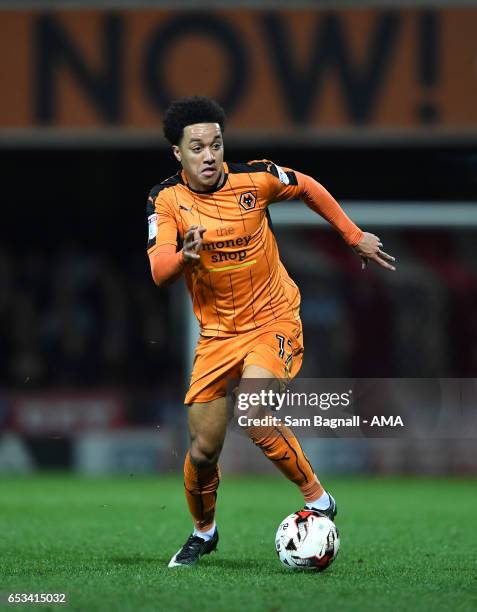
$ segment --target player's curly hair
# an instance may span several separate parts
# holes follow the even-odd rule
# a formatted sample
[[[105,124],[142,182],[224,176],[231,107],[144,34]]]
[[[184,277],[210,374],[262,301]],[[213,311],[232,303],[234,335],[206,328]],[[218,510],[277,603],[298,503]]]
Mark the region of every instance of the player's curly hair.
[[[218,123],[223,134],[225,127],[226,117],[223,108],[214,100],[205,96],[192,96],[180,98],[172,102],[165,112],[163,123],[163,132],[166,139],[173,145],[177,145],[182,138],[184,127],[198,123]]]

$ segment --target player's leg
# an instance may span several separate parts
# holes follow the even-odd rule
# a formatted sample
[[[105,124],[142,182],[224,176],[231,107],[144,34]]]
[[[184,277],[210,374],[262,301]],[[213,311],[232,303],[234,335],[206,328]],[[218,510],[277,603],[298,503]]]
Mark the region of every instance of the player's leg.
[[[189,408],[188,418],[190,438],[190,447],[186,455],[184,466],[184,485],[186,498],[194,523],[194,531],[182,548],[176,553],[169,563],[169,567],[194,565],[202,555],[207,554],[216,549],[218,538],[218,534],[215,523],[215,513],[217,490],[220,480],[220,472],[218,461],[225,437],[227,422],[227,413],[226,398],[221,397],[208,402],[200,403],[193,403]]]
[[[315,509],[333,520],[337,510],[335,501],[331,495],[325,491],[314,471],[300,444],[290,428],[282,424],[274,426],[268,426],[252,427],[247,430],[251,439],[285,476],[299,487],[303,495],[307,507]],[[280,380],[264,367],[252,364],[246,366],[243,371],[240,392],[260,392],[261,388],[271,389],[277,393],[280,389]]]
[[[226,398],[222,397],[206,403],[195,403],[190,407],[188,416],[190,439],[190,448],[186,456],[184,468],[184,479],[187,502],[194,521],[195,529],[200,532],[208,532],[214,525],[216,492],[220,481],[220,473],[218,461],[225,437],[227,422],[227,415]]]
[[[169,566],[192,565],[203,555],[215,550],[219,537],[214,523],[216,499],[220,476],[218,461],[225,437],[227,422],[227,403],[226,398],[228,378],[238,378],[241,371],[243,358],[235,337],[220,341],[212,337],[201,336],[196,348],[190,384],[184,400],[188,410],[188,418],[190,438],[190,447],[185,459],[184,472],[184,481],[186,498],[194,523],[194,531],[183,547],[172,559]]]

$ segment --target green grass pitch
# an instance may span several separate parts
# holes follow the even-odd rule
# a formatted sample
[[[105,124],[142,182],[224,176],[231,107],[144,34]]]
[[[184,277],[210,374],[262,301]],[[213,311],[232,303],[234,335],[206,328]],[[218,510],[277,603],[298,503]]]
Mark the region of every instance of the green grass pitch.
[[[188,569],[167,569],[168,560],[191,532],[180,478],[120,478],[88,479],[65,475],[1,479],[0,485],[1,543],[0,575],[2,598],[9,592],[68,593],[68,605],[53,608],[73,610],[255,611],[278,612],[320,610],[354,611],[423,610],[477,610],[477,482],[470,479],[431,479],[331,478],[326,481],[339,503],[337,523],[341,532],[341,551],[335,563],[323,574],[292,573],[281,566],[274,551],[274,532],[283,517],[302,506],[299,492],[283,478],[223,478],[220,489],[217,516],[221,539],[218,552],[203,558],[198,566]],[[54,609],[48,605],[15,606],[8,609]]]

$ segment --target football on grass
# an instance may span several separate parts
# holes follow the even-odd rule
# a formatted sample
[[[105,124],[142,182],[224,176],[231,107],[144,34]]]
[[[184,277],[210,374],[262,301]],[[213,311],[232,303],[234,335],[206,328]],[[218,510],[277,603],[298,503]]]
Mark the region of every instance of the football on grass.
[[[340,541],[338,529],[332,521],[311,510],[301,510],[286,517],[278,528],[275,541],[277,554],[281,561],[287,568],[312,571],[323,571],[333,562],[337,555],[340,545]]]

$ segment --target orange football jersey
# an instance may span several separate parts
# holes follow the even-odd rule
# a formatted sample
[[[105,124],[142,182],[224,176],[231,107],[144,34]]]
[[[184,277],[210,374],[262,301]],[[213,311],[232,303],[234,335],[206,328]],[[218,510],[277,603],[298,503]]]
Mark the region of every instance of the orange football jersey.
[[[193,191],[187,184],[185,174],[181,171],[153,188],[149,194],[147,210],[149,231],[148,252],[151,256],[161,245],[175,245],[177,250],[181,248],[185,233],[191,225],[203,225],[206,229],[200,254],[200,261],[196,266],[186,265],[184,271],[187,286],[192,298],[193,308],[203,336],[225,337],[256,329],[274,320],[291,320],[299,318],[300,292],[281,262],[267,207],[272,202],[300,198],[303,194],[294,171],[279,167],[268,160],[246,163],[224,163],[225,180],[221,188],[206,193]]]

